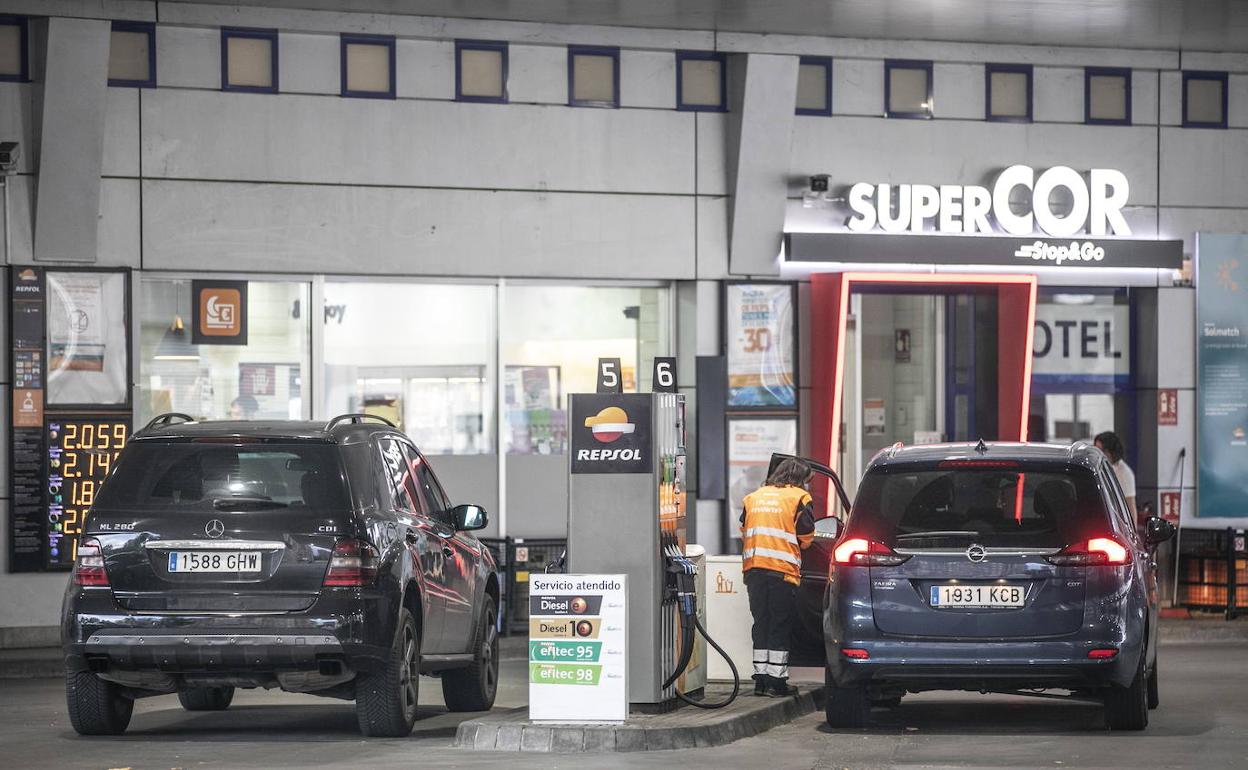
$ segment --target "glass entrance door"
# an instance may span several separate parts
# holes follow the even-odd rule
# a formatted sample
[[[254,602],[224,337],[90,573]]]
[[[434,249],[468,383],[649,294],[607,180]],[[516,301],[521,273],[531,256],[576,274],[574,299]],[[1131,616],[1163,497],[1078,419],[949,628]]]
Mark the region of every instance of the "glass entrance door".
[[[898,442],[908,445],[940,442],[944,433],[943,384],[944,352],[944,297],[932,295],[887,293],[865,293],[853,296],[851,323],[847,326],[844,435],[841,465],[843,478],[852,495],[865,464],[879,451]]]

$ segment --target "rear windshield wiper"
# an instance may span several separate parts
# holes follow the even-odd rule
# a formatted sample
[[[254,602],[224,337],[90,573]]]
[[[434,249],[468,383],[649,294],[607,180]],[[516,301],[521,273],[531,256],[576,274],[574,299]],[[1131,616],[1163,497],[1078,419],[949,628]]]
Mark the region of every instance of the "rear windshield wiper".
[[[906,533],[896,535],[895,540],[927,538],[950,537],[977,537],[981,534],[977,531],[955,530],[945,530],[943,531],[929,531]]]
[[[286,508],[289,504],[262,496],[233,496],[213,499],[213,507],[218,510],[241,510],[271,508]]]

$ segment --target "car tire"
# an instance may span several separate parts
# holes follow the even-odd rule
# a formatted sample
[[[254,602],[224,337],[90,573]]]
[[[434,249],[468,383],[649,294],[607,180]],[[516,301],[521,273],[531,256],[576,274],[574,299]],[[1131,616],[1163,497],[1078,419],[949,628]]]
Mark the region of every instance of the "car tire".
[[[134,701],[123,694],[120,686],[101,679],[92,672],[66,672],[66,695],[70,721],[75,731],[82,736],[119,735],[125,732],[133,713]]]
[[[1148,724],[1148,686],[1144,662],[1144,654],[1141,653],[1140,663],[1129,687],[1114,687],[1107,692],[1104,698],[1104,708],[1107,725],[1112,730],[1144,730]]]
[[[869,722],[871,704],[865,687],[858,686],[844,687],[836,686],[830,671],[825,669],[825,717],[829,727],[844,728],[865,728]]]
[[[178,691],[178,698],[183,708],[188,711],[221,711],[227,709],[231,703],[236,689],[232,686],[222,687],[197,687]]]
[[[1149,709],[1156,709],[1159,705],[1160,700],[1159,695],[1158,662],[1156,659],[1147,677],[1147,704]]]
[[[381,668],[375,671],[359,673],[356,680],[356,712],[360,731],[364,736],[387,737],[405,737],[409,735],[416,721],[420,670],[420,639],[412,614],[404,607],[399,611],[394,640]]]
[[[902,700],[902,696],[887,697],[889,698],[875,699],[870,702],[873,707],[890,708],[898,708],[901,704]]]
[[[473,648],[474,656],[472,664],[466,668],[445,671],[442,676],[442,688],[447,709],[453,712],[487,711],[492,708],[497,694],[499,667],[499,644],[497,628],[497,607],[493,596],[486,595]]]

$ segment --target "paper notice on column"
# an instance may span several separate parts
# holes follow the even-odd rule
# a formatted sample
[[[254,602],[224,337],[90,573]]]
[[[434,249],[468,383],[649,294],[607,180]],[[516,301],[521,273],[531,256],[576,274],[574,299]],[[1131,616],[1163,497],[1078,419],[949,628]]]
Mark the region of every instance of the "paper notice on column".
[[[628,710],[627,663],[627,608],[625,575],[581,575],[535,574],[530,576],[529,717],[534,721],[588,723],[625,721]]]

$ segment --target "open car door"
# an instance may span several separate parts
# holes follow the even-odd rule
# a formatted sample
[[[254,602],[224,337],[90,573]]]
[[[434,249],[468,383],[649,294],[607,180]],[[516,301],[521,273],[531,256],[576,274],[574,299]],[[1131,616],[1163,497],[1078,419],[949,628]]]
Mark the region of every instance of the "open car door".
[[[809,465],[816,475],[811,491],[815,510],[815,535],[811,545],[802,552],[801,580],[797,595],[797,615],[792,632],[790,665],[822,667],[827,665],[822,625],[823,603],[835,544],[841,532],[851,504],[838,475],[828,465],[806,458],[799,458]],[[776,453],[771,456],[768,472],[768,478],[781,462],[794,456]]]

